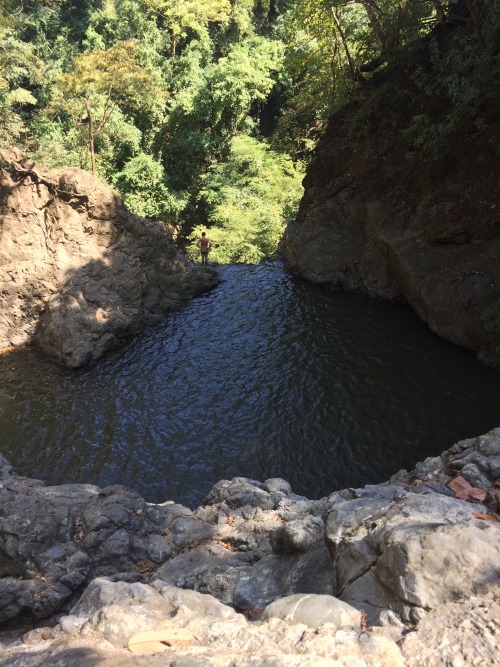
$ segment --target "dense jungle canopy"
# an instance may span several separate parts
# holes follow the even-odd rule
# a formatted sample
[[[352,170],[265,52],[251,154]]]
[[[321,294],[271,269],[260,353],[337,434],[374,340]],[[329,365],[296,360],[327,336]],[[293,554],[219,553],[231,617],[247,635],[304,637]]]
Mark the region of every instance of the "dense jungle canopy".
[[[161,220],[194,238],[207,226],[215,246],[211,258],[221,262],[255,262],[274,251],[288,220],[295,214],[302,192],[303,170],[329,117],[355,96],[365,99],[365,108],[376,108],[380,80],[393,88],[394,101],[413,108],[397,138],[408,143],[408,159],[438,152],[460,132],[481,132],[494,121],[499,97],[499,9],[497,0],[1,0],[0,31],[0,149],[16,144],[32,159],[51,169],[73,165],[96,172],[99,178],[116,188],[131,209],[141,215]],[[397,70],[407,72],[407,85],[392,74]],[[359,115],[353,122],[362,132]]]

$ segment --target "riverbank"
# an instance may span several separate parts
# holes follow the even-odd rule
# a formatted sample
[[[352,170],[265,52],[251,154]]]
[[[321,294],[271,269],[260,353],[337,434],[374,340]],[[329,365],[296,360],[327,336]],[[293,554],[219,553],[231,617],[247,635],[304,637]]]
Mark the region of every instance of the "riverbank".
[[[230,665],[239,667],[273,665],[405,665],[413,667],[436,665],[495,665],[497,633],[500,629],[499,564],[500,428],[480,437],[459,442],[439,457],[427,459],[410,472],[402,471],[383,484],[339,491],[317,501],[295,495],[285,480],[273,479],[262,482],[241,478],[219,482],[195,511],[174,503],[151,504],[129,489],[118,485],[102,488],[84,484],[49,487],[38,481],[18,476],[4,458],[0,467],[0,522],[1,574],[0,617],[5,626],[36,621],[37,628],[3,650],[2,666],[49,664],[125,666],[132,665]],[[170,631],[170,645],[160,644],[160,656],[130,653],[128,642],[137,632]]]

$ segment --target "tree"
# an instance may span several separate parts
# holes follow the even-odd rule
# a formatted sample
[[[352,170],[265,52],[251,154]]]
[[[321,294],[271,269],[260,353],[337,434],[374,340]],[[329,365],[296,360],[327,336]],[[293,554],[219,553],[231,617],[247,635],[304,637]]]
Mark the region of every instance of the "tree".
[[[218,23],[224,25],[228,24],[232,11],[231,2],[227,0],[183,0],[143,0],[147,8],[165,21],[171,37],[171,56],[177,55],[179,43],[187,38],[190,33],[198,37],[206,34],[209,23]]]
[[[229,153],[224,162],[215,162],[202,178],[204,187],[199,196],[206,208],[210,234],[214,244],[211,255],[214,260],[222,263],[241,262],[254,263],[274,253],[287,223],[294,215],[303,192],[301,183],[303,175],[300,165],[294,165],[288,157],[273,151],[263,142],[243,134],[239,134],[231,139]],[[203,227],[196,227],[190,238],[195,241],[199,236]],[[194,258],[197,254],[197,249],[193,246],[188,252]]]
[[[136,57],[138,47],[137,43],[130,41],[123,41],[106,50],[99,50],[82,54],[75,59],[73,70],[56,78],[54,82],[55,92],[50,108],[59,115],[62,111],[66,112],[81,130],[87,128],[87,140],[92,163],[92,174],[96,172],[95,157],[95,139],[107,125],[114,110],[117,105],[132,110],[140,111],[149,106],[156,106],[166,99],[165,93],[149,73],[137,64]],[[99,116],[94,115],[94,108],[99,109]]]
[[[0,13],[0,145],[5,147],[18,142],[27,132],[26,120],[27,112],[37,104],[37,98],[33,95],[34,83],[43,77],[41,70],[42,62],[34,55],[32,46],[24,43],[17,38],[13,29],[13,19]]]
[[[279,34],[286,45],[285,70],[288,78],[284,82],[282,114],[276,135],[276,144],[303,157],[314,145],[320,130],[333,110],[342,105],[350,93],[361,85],[378,69],[387,65],[400,47],[420,37],[435,21],[435,8],[433,2],[426,0],[282,0],[279,4],[283,12],[279,26]]]
[[[138,215],[149,217],[162,217],[168,208],[169,193],[165,183],[165,177],[162,165],[151,156],[140,152],[127,162],[121,172],[115,175],[114,180],[122,195],[127,206]]]
[[[231,137],[247,128],[251,132],[254,127],[250,118],[253,106],[258,102],[266,99],[274,85],[274,73],[282,66],[281,45],[265,38],[255,36],[244,43],[234,45],[225,56],[215,61],[207,57],[206,50],[197,45],[190,45],[180,58],[177,70],[177,83],[180,87],[179,91],[174,90],[168,111],[168,118],[165,129],[168,139],[164,149],[165,164],[175,186],[180,189],[190,188],[193,184],[199,187],[199,177],[212,161],[221,157]]]

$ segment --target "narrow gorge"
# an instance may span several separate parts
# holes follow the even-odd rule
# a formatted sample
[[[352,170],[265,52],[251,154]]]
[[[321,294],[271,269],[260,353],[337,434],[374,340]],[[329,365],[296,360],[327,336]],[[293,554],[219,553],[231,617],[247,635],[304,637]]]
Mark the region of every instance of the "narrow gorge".
[[[500,630],[500,100],[498,6],[488,0],[366,0],[3,0],[0,13],[0,667],[497,667]],[[204,232],[211,240],[208,266],[201,266],[196,242]]]
[[[7,457],[0,460],[0,640],[4,667],[50,665],[69,667],[196,666],[367,666],[495,665],[500,612],[498,603],[500,439],[499,429],[457,443],[444,452],[396,474],[399,455],[416,462],[427,446],[433,452],[451,431],[439,431],[440,415],[455,424],[458,414],[471,429],[475,416],[466,412],[472,385],[481,401],[472,412],[493,427],[497,413],[498,375],[419,328],[405,306],[379,303],[295,281],[276,263],[203,271],[183,258],[161,225],[130,215],[116,196],[75,169],[56,178],[20,161],[4,163],[3,217],[10,262],[4,265],[4,344],[34,344],[62,365],[89,367],[60,370],[25,350],[2,356],[3,449],[33,468],[33,476],[20,475]],[[297,493],[281,476],[258,479],[244,474],[220,480],[200,498],[200,490],[212,473],[221,476],[236,463],[243,470],[280,471],[285,463],[300,486],[307,478],[316,498]],[[406,402],[396,379],[414,364],[422,382]],[[93,476],[108,470],[109,484],[67,483],[94,461]],[[177,500],[183,473],[192,466],[192,477],[186,476],[188,507]],[[419,403],[425,393],[436,406],[434,421],[418,424],[434,410]],[[451,373],[454,365],[464,367],[464,393]],[[66,459],[59,485],[49,480]],[[219,284],[194,303],[186,299]],[[364,475],[381,483],[356,485]],[[358,467],[361,477],[342,484]],[[181,440],[193,420],[189,444]],[[153,476],[143,481],[148,460]],[[45,482],[36,478],[36,469],[44,470]],[[211,408],[198,398],[212,396]],[[425,376],[423,358],[434,376]],[[134,490],[134,478],[145,492]]]

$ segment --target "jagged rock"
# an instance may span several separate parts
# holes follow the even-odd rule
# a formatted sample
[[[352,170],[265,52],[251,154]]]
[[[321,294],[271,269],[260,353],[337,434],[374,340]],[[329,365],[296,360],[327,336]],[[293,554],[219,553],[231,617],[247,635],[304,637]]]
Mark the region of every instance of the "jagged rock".
[[[50,626],[27,633],[17,645],[7,633],[0,633],[3,667],[50,665],[92,667],[96,664],[112,667],[201,664],[216,667],[311,666],[391,666],[426,667],[473,664],[474,651],[483,665],[495,665],[500,573],[498,526],[490,506],[449,497],[447,483],[473,461],[490,485],[496,474],[500,428],[483,436],[458,443],[439,457],[428,459],[411,472],[401,471],[391,483],[344,490],[314,502],[294,495],[283,479],[260,482],[244,478],[222,481],[208,495],[209,503],[193,511],[171,502],[153,506],[122,485],[99,488],[86,484],[45,487],[43,483],[18,476],[3,457],[0,462],[0,621],[47,618]],[[128,638],[140,630],[189,628],[197,641],[191,648],[169,648],[161,656],[131,655],[124,648]]]
[[[500,548],[497,525],[471,516],[474,511],[487,512],[486,508],[479,504],[475,505],[434,493],[420,494],[402,492],[401,488],[387,485],[382,498],[377,487],[361,491],[358,498],[351,500],[335,499],[326,522],[325,535],[334,565],[335,581],[334,594],[356,607],[366,610],[371,621],[377,620],[381,608],[394,610],[406,621],[417,622],[424,612],[461,597],[486,593],[491,582],[500,576]]]
[[[473,485],[485,489],[491,488],[500,477],[500,427],[484,435],[471,439],[460,441],[451,447],[445,455],[448,468],[459,473]]]
[[[90,667],[97,664],[107,667],[159,666],[210,667],[345,667],[355,665],[362,667],[404,667],[403,657],[395,642],[382,635],[371,634],[352,627],[360,617],[355,610],[349,611],[346,606],[335,617],[337,623],[322,622],[321,611],[328,620],[336,603],[331,600],[317,600],[318,613],[311,609],[307,615],[314,623],[314,628],[299,622],[298,616],[292,616],[290,624],[270,614],[268,620],[248,622],[245,617],[207,595],[180,589],[158,582],[154,585],[114,583],[102,578],[92,582],[70,615],[63,618],[54,629],[48,628],[24,635],[23,642],[3,650],[2,667],[13,667],[21,663],[26,667],[48,664],[69,667]],[[135,633],[146,630],[172,630],[178,628],[189,629],[195,638],[190,647],[167,647],[159,654],[131,654],[127,649],[127,642]]]
[[[241,552],[232,552],[220,544],[212,544],[201,546],[172,558],[161,566],[151,578],[152,582],[160,580],[171,585],[210,594],[228,605],[234,605],[234,590],[239,580],[251,567],[251,563],[255,557],[255,553]]]
[[[204,500],[204,504],[213,504],[225,502],[229,508],[235,508],[247,506],[253,508],[259,508],[263,510],[271,510],[276,508],[281,500],[287,497],[288,493],[282,490],[288,488],[284,480],[277,481],[285,483],[270,486],[265,483],[261,483],[257,481],[244,478],[233,478],[233,480],[222,480],[215,485]],[[271,487],[273,492],[268,492]]]
[[[0,346],[35,344],[57,362],[70,367],[81,366],[97,358],[129,336],[158,321],[167,313],[181,306],[188,298],[213,286],[218,280],[213,272],[194,265],[177,251],[171,234],[164,224],[141,218],[130,213],[116,194],[85,172],[72,167],[57,175],[41,172],[14,151],[0,156],[3,166],[0,170],[0,221],[2,232],[0,254]]]
[[[181,550],[175,531],[165,537],[165,527],[185,520],[193,512],[175,504],[150,506],[136,493],[117,485],[101,489],[92,485],[81,484],[46,487],[43,483],[17,476],[3,456],[0,460],[0,591],[0,624],[28,612],[36,618],[46,618],[63,608],[89,581],[94,574],[136,576],[141,571],[150,571]],[[192,533],[182,536],[182,548],[198,541],[200,535],[210,535],[213,529],[192,516],[191,523]]]
[[[324,506],[324,501],[308,501],[292,493],[289,484],[279,479],[259,482],[245,478],[235,478],[231,480],[224,480],[215,485],[204,501],[208,504],[194,512],[197,517],[214,525],[212,541],[180,554],[174,555],[153,575],[153,579],[211,594],[241,610],[260,610],[277,598],[295,593],[331,593],[333,586],[331,563],[324,543],[321,518],[308,515]],[[283,542],[287,543],[286,553],[272,555],[271,550]],[[279,546],[276,551],[284,551]]]
[[[460,441],[444,452],[438,457],[431,457],[416,465],[412,472],[402,471],[391,477],[391,482],[403,485],[412,492],[425,493],[431,490],[446,495],[455,496],[454,492],[449,487],[450,482],[458,475],[464,477],[471,485],[487,491],[486,505],[494,511],[500,509],[499,504],[494,492],[497,484],[500,479],[500,428],[496,428],[488,433],[475,438]]]

